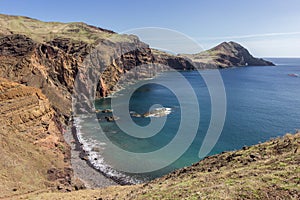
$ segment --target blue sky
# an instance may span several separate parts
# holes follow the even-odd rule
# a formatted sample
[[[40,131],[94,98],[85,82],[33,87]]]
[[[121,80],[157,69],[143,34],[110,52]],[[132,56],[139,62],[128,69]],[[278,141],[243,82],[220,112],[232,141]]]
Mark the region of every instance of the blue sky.
[[[45,21],[60,21],[65,22],[82,21],[90,24],[120,32],[135,28],[148,27],[159,27],[171,29],[181,32],[193,38],[205,48],[209,48],[223,41],[235,41],[240,43],[249,49],[254,55],[262,57],[300,57],[300,1],[296,0],[249,0],[208,0],[204,1],[200,0],[175,1],[167,0],[155,0],[145,1],[131,0],[125,1],[117,0],[89,1],[53,0],[49,1],[33,0],[0,0],[0,13],[7,14],[27,16]]]

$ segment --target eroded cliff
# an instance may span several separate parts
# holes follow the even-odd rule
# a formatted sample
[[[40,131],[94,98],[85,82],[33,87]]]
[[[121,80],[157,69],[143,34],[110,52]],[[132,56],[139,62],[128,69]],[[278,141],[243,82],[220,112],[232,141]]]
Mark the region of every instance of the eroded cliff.
[[[63,126],[45,95],[38,89],[19,84],[0,78],[0,111],[1,115],[0,120],[0,166],[0,175],[1,179],[0,186],[0,198],[38,191],[50,188],[64,190],[72,190],[72,179],[73,173],[70,164],[70,150],[64,141],[62,133],[64,131]]]
[[[200,54],[175,56],[152,49],[133,35],[119,35],[111,31],[95,27],[82,23],[71,23],[43,22],[25,17],[0,15],[0,77],[7,78],[0,81],[0,91],[1,115],[0,119],[1,153],[1,181],[1,192],[2,197],[53,188],[69,191],[72,187],[72,172],[69,161],[70,152],[68,146],[63,140],[63,126],[67,123],[72,114],[72,103],[83,112],[94,107],[91,103],[94,99],[107,96],[127,84],[131,84],[138,80],[153,77],[159,72],[172,68],[178,70],[191,70],[197,68],[221,68],[233,66],[258,65],[272,65],[272,63],[253,58],[246,49],[232,43],[225,43],[212,50]],[[143,195],[136,191],[135,195]]]
[[[50,101],[54,108],[64,121],[70,119],[71,111],[72,93],[75,98],[76,107],[81,107],[86,110],[92,107],[90,102],[95,98],[105,97],[121,88],[138,80],[155,76],[159,72],[165,71],[171,68],[178,70],[187,70],[213,68],[222,68],[234,66],[257,65],[273,65],[273,63],[260,59],[255,58],[242,46],[233,42],[223,43],[210,50],[192,55],[172,55],[156,50],[151,49],[148,45],[140,41],[135,35],[120,35],[108,30],[95,27],[82,23],[71,23],[45,22],[25,17],[0,15],[0,77],[4,77],[22,84],[40,88]]]

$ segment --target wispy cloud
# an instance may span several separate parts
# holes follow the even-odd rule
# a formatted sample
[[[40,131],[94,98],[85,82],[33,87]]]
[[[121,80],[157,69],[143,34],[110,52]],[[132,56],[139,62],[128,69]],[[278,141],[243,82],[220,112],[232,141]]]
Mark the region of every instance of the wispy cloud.
[[[211,37],[198,37],[195,39],[204,41],[213,40],[218,40],[235,39],[239,39],[256,38],[265,37],[282,36],[287,36],[296,35],[300,35],[300,32],[284,32],[280,33],[273,33],[255,34],[243,35],[235,36]]]

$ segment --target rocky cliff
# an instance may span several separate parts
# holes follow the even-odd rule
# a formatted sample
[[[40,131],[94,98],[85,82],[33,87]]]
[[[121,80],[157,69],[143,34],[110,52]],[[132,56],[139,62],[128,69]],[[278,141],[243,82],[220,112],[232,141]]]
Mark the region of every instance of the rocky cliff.
[[[0,96],[1,106],[0,129],[2,150],[1,173],[3,189],[0,193],[5,196],[41,190],[49,187],[70,190],[72,171],[69,164],[69,148],[62,139],[62,126],[67,123],[72,114],[72,101],[75,106],[75,110],[85,111],[92,108],[91,102],[96,98],[104,97],[121,88],[138,80],[155,76],[157,72],[168,70],[169,67],[180,70],[191,70],[197,68],[220,68],[234,66],[255,65],[271,65],[271,63],[253,58],[247,50],[234,43],[225,43],[207,52],[193,55],[185,55],[175,56],[152,49],[133,35],[120,35],[108,30],[95,27],[82,23],[69,23],[45,22],[25,17],[0,15],[0,77],[6,79],[1,79]],[[13,167],[14,172],[8,172]]]
[[[94,27],[81,23],[73,23],[67,24],[51,22],[47,23],[24,17],[0,15],[0,77],[5,78],[1,80],[1,95],[0,99],[1,105],[1,142],[2,147],[1,174],[1,197],[11,197],[15,195],[40,191],[46,189],[70,190],[74,188],[72,178],[72,170],[70,166],[70,150],[68,146],[63,140],[63,126],[70,120],[72,105],[72,95],[81,97],[83,101],[91,96],[98,97],[107,96],[112,92],[121,75],[125,73],[136,78],[154,77],[156,69],[150,65],[155,61],[150,48],[135,36],[126,35],[121,36],[110,31]],[[135,66],[150,64],[146,70],[142,68],[139,70],[131,71]],[[79,91],[74,89],[77,85],[81,86]],[[92,91],[91,94],[84,91]],[[164,70],[159,67],[158,71]]]
[[[25,17],[0,15],[0,76],[16,82],[41,89],[61,118],[67,121],[71,114],[71,104],[72,94],[76,95],[76,101],[81,102],[78,107],[91,107],[89,102],[95,98],[104,97],[121,88],[126,84],[130,84],[139,79],[150,78],[154,76],[159,72],[173,68],[179,70],[191,70],[197,68],[203,69],[208,68],[222,68],[234,66],[259,65],[273,65],[273,63],[260,59],[255,58],[242,46],[233,42],[223,43],[210,50],[192,55],[172,55],[156,50],[151,49],[148,45],[140,41],[135,35],[120,35],[108,30],[95,27],[82,23],[69,23],[45,22]]]
[[[25,85],[40,88],[50,101],[52,105],[62,119],[67,120],[70,118],[72,93],[84,102],[87,99],[106,96],[116,89],[115,87],[122,74],[126,73],[128,77],[132,76],[133,79],[139,79],[153,77],[157,71],[163,71],[163,67],[151,65],[155,60],[148,45],[140,41],[136,36],[128,35],[119,35],[107,30],[94,27],[81,23],[71,23],[67,24],[54,22],[44,22],[24,17],[0,15],[0,76]],[[147,65],[147,69],[131,70],[140,65]],[[74,90],[75,82],[81,86],[80,91]]]
[[[169,53],[164,52],[154,49],[152,49],[152,53],[154,57],[154,59],[156,63],[160,63],[164,65],[169,66],[177,70],[195,70],[196,68],[196,67],[192,62],[191,60],[181,56],[168,54]]]
[[[37,191],[48,189],[48,188],[64,190],[72,190],[72,178],[73,174],[70,163],[70,150],[64,141],[62,134],[63,130],[63,126],[57,117],[48,100],[40,90],[32,87],[29,87],[0,78],[0,111],[1,115],[0,120],[0,175],[1,179],[0,184],[0,198]]]
[[[71,104],[71,93],[73,86],[76,73],[76,69],[78,66],[78,60],[81,58],[75,58],[66,53],[62,50],[52,45],[46,43],[42,44],[34,41],[30,38],[23,35],[14,34],[12,35],[3,36],[0,40],[0,76],[19,83],[37,88],[40,88],[50,101],[52,105],[59,114],[67,118],[70,114]]]

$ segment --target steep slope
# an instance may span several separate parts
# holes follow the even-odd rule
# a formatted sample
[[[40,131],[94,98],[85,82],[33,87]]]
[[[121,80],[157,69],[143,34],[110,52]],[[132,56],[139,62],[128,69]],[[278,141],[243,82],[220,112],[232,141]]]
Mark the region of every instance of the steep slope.
[[[63,116],[67,117],[70,115],[71,101],[70,93],[72,89],[74,82],[75,73],[78,66],[76,59],[57,48],[48,44],[43,44],[37,43],[30,38],[23,35],[17,35],[10,35],[0,38],[0,76],[19,83],[29,86],[40,88],[50,101],[56,110]]]
[[[62,135],[62,125],[58,120],[49,102],[39,89],[28,87],[0,78],[0,134],[0,175],[1,179],[0,186],[0,198],[20,194],[52,188],[66,190],[72,190],[71,183],[72,171],[69,159],[70,157],[68,145],[64,142]]]
[[[98,97],[107,96],[116,89],[114,87],[119,80],[122,74],[132,75],[134,78],[153,77],[156,71],[163,71],[161,67],[155,68],[150,65],[155,61],[148,45],[140,41],[136,36],[130,35],[119,35],[112,32],[99,28],[93,27],[83,23],[70,23],[66,24],[62,23],[44,22],[24,17],[0,15],[0,76],[29,86],[40,88],[47,97],[61,118],[67,121],[70,117],[71,111],[71,95],[74,91],[74,85],[76,81],[84,86],[86,91],[96,90],[96,94],[91,94]],[[149,65],[149,69],[130,72],[135,67],[142,64]],[[92,64],[96,68],[101,68],[98,73],[91,73],[88,64]],[[89,99],[88,94],[84,94],[82,99]],[[78,73],[81,75],[76,79]],[[98,85],[90,85],[95,84],[99,81]]]
[[[40,88],[50,101],[54,108],[61,117],[61,119],[66,121],[70,118],[71,112],[71,94],[75,92],[75,96],[79,97],[78,102],[85,102],[87,99],[104,97],[121,88],[125,85],[141,79],[154,77],[159,72],[165,71],[170,67],[179,70],[189,70],[197,68],[221,68],[233,66],[256,65],[272,65],[272,63],[252,57],[246,49],[235,43],[223,43],[211,50],[193,55],[184,55],[176,56],[148,48],[150,46],[142,42],[136,36],[130,35],[120,35],[108,30],[98,28],[82,23],[72,23],[44,22],[26,17],[4,15],[0,15],[0,76],[33,87]],[[74,86],[75,82],[84,87],[78,96],[74,90]],[[126,83],[120,81],[123,75],[126,75]],[[86,104],[85,110],[92,106],[88,104]],[[83,107],[82,103],[81,104],[76,107]],[[91,90],[93,94],[88,94]],[[94,69],[98,69],[95,73]]]
[[[62,38],[67,39],[72,38],[73,40],[80,41],[87,43],[93,43],[97,40],[106,38],[115,33],[109,30],[104,29],[78,22],[69,23],[51,22],[45,22],[34,19],[27,17],[6,15],[0,14],[0,35],[5,35],[18,34],[25,35],[31,38],[37,42],[45,42],[50,41],[56,38]]]
[[[23,196],[24,198],[41,199],[141,199],[239,199],[300,199],[300,131],[294,135],[288,134],[281,138],[273,139],[267,142],[252,146],[243,148],[242,150],[227,152],[217,155],[209,157],[189,167],[184,168],[142,185],[128,186],[116,186],[98,190],[85,190],[63,194],[61,193],[45,193],[34,196]]]
[[[265,60],[253,57],[249,52],[249,51],[239,44],[234,42],[224,42],[209,50],[196,54],[191,55],[187,54],[181,55],[183,57],[189,59],[193,63],[200,68],[226,68],[236,66],[274,66],[273,63]]]
[[[154,50],[133,35],[119,35],[114,32],[80,23],[43,22],[25,17],[0,15],[0,76],[9,80],[1,79],[0,91],[1,115],[0,119],[1,153],[1,182],[0,193],[3,197],[52,188],[67,190],[72,190],[72,171],[69,164],[69,148],[62,139],[62,125],[67,122],[72,113],[72,94],[79,97],[77,106],[82,108],[82,102],[86,103],[91,97],[88,92],[92,91],[92,97],[100,98],[107,96],[124,85],[140,79],[153,77],[158,72],[168,70],[165,65],[180,70],[189,70],[197,68],[220,68],[234,66],[255,65],[273,65],[271,63],[253,58],[246,49],[235,43],[224,43],[209,51],[194,55],[184,55],[176,56]],[[182,184],[176,174],[172,176],[174,184],[163,178],[143,186],[119,187],[96,191],[83,191],[69,198],[78,198],[82,195],[93,197],[106,196],[110,198],[125,197],[137,198],[158,197],[180,198],[178,192],[191,191],[188,193],[194,193],[194,186],[201,187],[195,183],[189,182],[191,178],[187,176],[180,177],[189,184]],[[196,177],[201,181],[204,176],[208,181],[211,176],[203,172],[197,172],[198,168],[194,166]],[[123,85],[115,87],[121,80],[123,75],[127,77]],[[74,91],[74,84],[79,84],[82,91]],[[166,190],[153,190],[161,184]],[[215,195],[208,192],[214,192],[210,190],[200,194]],[[100,68],[99,73],[94,73],[93,68]],[[174,189],[172,193],[167,192],[167,187]],[[224,185],[221,191],[228,190]],[[227,168],[221,175],[228,173]],[[92,105],[85,105],[86,110]],[[294,192],[294,187],[287,192]],[[294,167],[296,174],[300,171]],[[142,69],[137,66],[148,66]],[[217,179],[212,182],[218,183]]]

